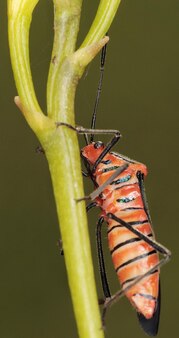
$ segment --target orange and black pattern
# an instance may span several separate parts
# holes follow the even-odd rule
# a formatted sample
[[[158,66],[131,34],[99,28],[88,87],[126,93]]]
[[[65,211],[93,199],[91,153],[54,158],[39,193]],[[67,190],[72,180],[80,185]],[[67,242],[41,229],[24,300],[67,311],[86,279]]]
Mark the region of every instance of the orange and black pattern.
[[[145,165],[134,161],[128,158],[113,152],[109,152],[98,165],[93,175],[93,179],[97,186],[101,186],[115,171],[119,167],[127,163],[128,166],[111,184],[107,185],[96,201],[102,212],[101,214],[108,224],[108,239],[109,247],[116,272],[122,287],[124,288],[134,282],[138,277],[143,275],[157,265],[159,261],[158,255],[155,249],[143,240],[129,230],[123,225],[106,216],[110,213],[123,220],[142,233],[152,239],[154,238],[150,217],[145,199],[144,189],[141,183],[147,174],[147,169]],[[151,319],[156,310],[159,296],[159,271],[157,268],[141,281],[130,288],[126,293],[126,295],[139,314],[141,314],[147,319]],[[101,143],[101,146],[96,147],[94,142],[83,148],[82,153],[83,157],[86,158],[90,165],[93,165],[104,149],[105,145]]]

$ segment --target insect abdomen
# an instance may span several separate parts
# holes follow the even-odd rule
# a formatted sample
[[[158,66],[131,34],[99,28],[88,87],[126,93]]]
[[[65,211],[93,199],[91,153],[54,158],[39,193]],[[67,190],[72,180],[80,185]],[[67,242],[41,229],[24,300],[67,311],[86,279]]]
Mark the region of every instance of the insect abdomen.
[[[105,189],[102,204],[102,208],[106,214],[112,213],[117,217],[128,223],[145,235],[153,239],[153,233],[152,228],[146,208],[138,178],[138,172],[142,172],[145,168],[144,165],[136,163],[129,163],[129,167]],[[158,263],[159,259],[155,249],[124,226],[111,219],[107,219],[108,223],[108,240],[114,266],[122,287],[124,288],[134,282],[138,277],[143,275]],[[159,290],[159,273],[157,269],[139,283],[137,283],[125,293],[136,310],[140,313],[147,319],[152,318],[155,312]],[[109,174],[104,162],[100,167],[101,174],[98,172],[97,182],[99,185],[107,179]],[[124,161],[121,161],[121,159],[111,158],[111,165],[122,165]]]

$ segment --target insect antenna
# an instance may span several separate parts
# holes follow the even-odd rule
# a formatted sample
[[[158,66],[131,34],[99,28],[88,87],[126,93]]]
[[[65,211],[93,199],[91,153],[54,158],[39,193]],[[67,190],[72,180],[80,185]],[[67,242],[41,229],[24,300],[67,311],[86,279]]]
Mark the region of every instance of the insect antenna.
[[[102,85],[104,73],[104,68],[106,56],[107,44],[105,44],[102,49],[101,53],[100,64],[100,76],[98,86],[96,98],[94,106],[94,108],[91,123],[91,129],[95,129],[96,123],[96,119],[97,111],[99,103],[100,96],[102,88]],[[91,134],[90,141],[90,143],[92,143],[94,139],[94,134]]]

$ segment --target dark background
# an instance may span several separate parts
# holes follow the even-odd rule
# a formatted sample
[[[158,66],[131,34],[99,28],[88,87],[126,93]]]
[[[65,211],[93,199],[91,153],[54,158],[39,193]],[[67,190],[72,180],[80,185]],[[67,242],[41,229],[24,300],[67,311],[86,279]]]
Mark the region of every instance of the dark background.
[[[173,254],[172,259],[168,265],[162,268],[161,276],[162,292],[162,308],[159,338],[178,337],[179,324],[177,318],[179,299],[178,244],[179,240],[178,219],[178,167],[179,163],[178,146],[178,138],[179,106],[178,102],[179,16],[179,0],[137,0],[133,1],[123,0],[109,33],[110,37],[104,81],[97,123],[98,128],[118,128],[124,136],[115,150],[148,165],[149,173],[146,183],[146,189],[153,222],[158,241],[170,248]],[[60,235],[58,225],[52,189],[47,164],[44,156],[36,154],[35,149],[39,143],[13,102],[16,92],[10,64],[7,37],[6,1],[0,1],[0,152],[1,156],[0,167],[0,331],[0,338],[57,338],[62,337],[77,338],[77,334],[69,292],[63,257],[60,256],[56,243]],[[46,110],[45,99],[46,83],[53,36],[53,8],[51,0],[41,0],[34,13],[30,36],[31,62],[36,91],[42,108]],[[145,337],[137,322],[136,314],[127,300],[123,298],[112,308],[107,317],[106,337],[113,338]],[[99,56],[88,68],[78,87],[76,106],[76,120],[78,124],[89,127],[99,76]],[[99,2],[85,0],[83,6],[79,42],[83,39],[88,30]],[[89,215],[89,223],[96,278],[99,296],[102,296],[97,263],[95,240],[95,224],[99,211],[92,211]],[[114,292],[119,287],[107,248],[106,235],[104,230],[104,246],[110,285]],[[85,189],[91,191],[93,187],[90,183]]]

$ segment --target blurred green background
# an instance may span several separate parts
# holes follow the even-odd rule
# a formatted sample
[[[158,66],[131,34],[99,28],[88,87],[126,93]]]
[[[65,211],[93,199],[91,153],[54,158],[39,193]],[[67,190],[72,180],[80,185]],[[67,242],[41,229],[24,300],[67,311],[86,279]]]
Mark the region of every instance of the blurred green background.
[[[123,136],[115,150],[148,165],[149,175],[146,181],[146,188],[149,204],[157,239],[172,250],[172,259],[168,265],[162,268],[161,276],[162,292],[162,306],[160,327],[158,338],[178,337],[179,323],[177,319],[179,296],[178,245],[179,241],[178,214],[178,167],[179,163],[178,144],[179,105],[178,101],[179,51],[178,43],[179,35],[179,0],[137,0],[133,1],[123,0],[109,33],[110,37],[104,81],[97,123],[98,128],[118,128]],[[13,102],[16,92],[10,64],[7,37],[6,1],[0,0],[0,152],[1,156],[0,173],[0,217],[1,221],[0,234],[0,338],[54,338],[65,337],[78,338],[75,324],[64,263],[56,244],[60,237],[52,189],[47,164],[44,156],[36,154],[35,150],[39,143]],[[53,7],[52,0],[40,0],[34,14],[30,37],[31,63],[36,90],[42,109],[46,110],[45,98],[46,82],[53,38]],[[121,299],[107,314],[106,338],[141,338],[145,336],[138,324],[135,312],[126,299]],[[76,103],[76,120],[78,124],[89,127],[99,76],[99,56],[88,68],[79,85]],[[83,6],[79,42],[83,39],[89,28],[99,2],[85,0]],[[98,294],[102,296],[96,253],[95,234],[95,226],[99,210],[89,212],[89,224]],[[106,233],[104,228],[104,241],[106,261],[110,285],[113,292],[119,288],[118,283],[107,248]],[[86,191],[90,191],[94,188],[90,182],[86,187]],[[80,142],[83,146],[83,137]]]

